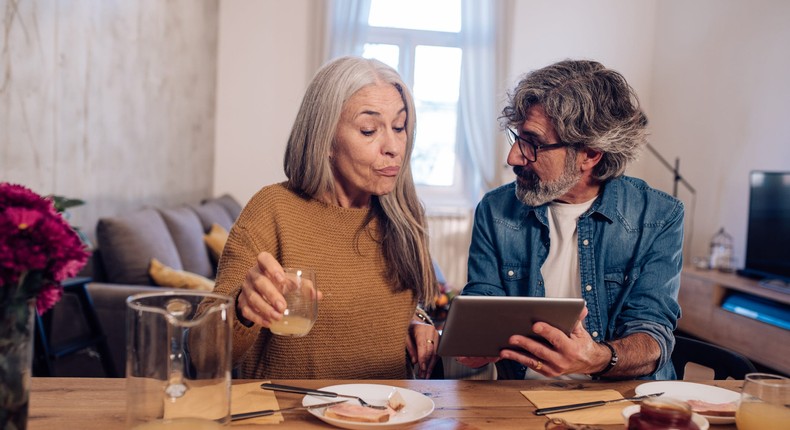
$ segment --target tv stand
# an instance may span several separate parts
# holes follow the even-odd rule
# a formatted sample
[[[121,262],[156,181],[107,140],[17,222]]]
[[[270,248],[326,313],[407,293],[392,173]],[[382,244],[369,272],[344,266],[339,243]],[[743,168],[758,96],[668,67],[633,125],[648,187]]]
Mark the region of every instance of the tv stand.
[[[677,325],[679,329],[709,342],[720,345],[743,354],[751,360],[764,366],[775,369],[786,374],[790,374],[790,331],[789,330],[725,310],[721,306],[730,294],[738,292],[765,299],[784,306],[790,306],[790,294],[762,286],[760,282],[730,273],[686,267],[682,270],[679,300],[682,310],[682,317]]]

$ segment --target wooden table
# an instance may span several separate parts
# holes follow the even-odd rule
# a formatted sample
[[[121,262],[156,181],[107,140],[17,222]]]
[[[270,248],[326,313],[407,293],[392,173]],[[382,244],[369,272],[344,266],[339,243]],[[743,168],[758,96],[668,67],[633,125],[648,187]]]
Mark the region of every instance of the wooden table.
[[[535,407],[519,392],[523,390],[545,389],[570,390],[575,389],[590,390],[615,389],[625,396],[634,396],[634,388],[645,381],[593,382],[587,381],[500,381],[433,380],[361,381],[337,380],[277,380],[271,382],[315,388],[348,383],[376,383],[407,388],[424,394],[434,401],[436,407],[432,415],[406,428],[439,430],[450,429],[543,429],[547,418],[533,415]],[[111,429],[124,428],[125,412],[125,378],[32,378],[32,385],[28,428],[32,430],[41,429]],[[327,429],[331,427],[308,413],[296,412],[286,414],[284,422],[278,425],[264,426],[243,425],[243,421],[234,422],[232,427],[263,428],[269,427],[273,430],[298,429]],[[280,407],[301,405],[302,396],[284,393],[276,393]],[[698,381],[706,384],[719,386],[739,392],[743,381],[725,380],[721,381]],[[715,426],[715,430],[735,429],[735,425]],[[607,426],[602,428],[622,429],[624,426]],[[233,382],[252,382],[242,380]]]

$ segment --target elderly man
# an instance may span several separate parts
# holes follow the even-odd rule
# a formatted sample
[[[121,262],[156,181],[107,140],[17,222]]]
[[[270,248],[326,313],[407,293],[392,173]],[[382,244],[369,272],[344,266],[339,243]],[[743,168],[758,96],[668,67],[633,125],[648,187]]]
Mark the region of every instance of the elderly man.
[[[514,334],[509,340],[514,349],[504,349],[497,358],[458,358],[461,363],[474,368],[496,360],[500,378],[529,378],[552,377],[675,379],[675,374],[670,357],[674,344],[673,331],[680,313],[677,297],[682,260],[683,222],[683,203],[635,178],[624,176],[624,172],[646,141],[646,120],[635,94],[622,75],[594,61],[565,61],[529,73],[516,85],[501,116],[512,144],[507,159],[517,179],[486,194],[477,207],[468,266],[468,282],[462,294],[471,295],[582,297],[587,305],[570,337],[546,323],[536,323],[533,327],[549,344]]]

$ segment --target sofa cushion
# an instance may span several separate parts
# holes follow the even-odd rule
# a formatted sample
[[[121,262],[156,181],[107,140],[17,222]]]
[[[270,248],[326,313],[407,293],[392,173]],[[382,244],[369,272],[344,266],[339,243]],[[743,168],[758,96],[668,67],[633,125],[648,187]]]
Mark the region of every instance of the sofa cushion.
[[[242,209],[242,207],[236,199],[229,194],[225,194],[215,198],[206,199],[202,203],[212,202],[217,203],[223,207],[233,220],[237,219]]]
[[[97,226],[97,240],[101,253],[103,266],[107,275],[108,282],[125,284],[154,285],[148,272],[151,258],[156,258],[164,264],[179,270],[183,268],[176,246],[163,219],[155,209],[148,208],[120,216],[100,219]]]
[[[192,209],[196,212],[201,221],[204,234],[210,231],[212,224],[216,223],[224,228],[229,232],[234,222],[234,221],[222,205],[214,201],[208,201],[199,205],[191,205]]]
[[[212,291],[214,287],[214,281],[200,275],[181,270],[176,270],[161,263],[154,258],[151,260],[149,272],[156,284],[163,287],[204,291]]]
[[[176,208],[160,209],[159,211],[172,237],[179,254],[183,270],[207,277],[214,277],[214,271],[212,263],[203,240],[203,228],[200,219],[193,209],[185,205]]]

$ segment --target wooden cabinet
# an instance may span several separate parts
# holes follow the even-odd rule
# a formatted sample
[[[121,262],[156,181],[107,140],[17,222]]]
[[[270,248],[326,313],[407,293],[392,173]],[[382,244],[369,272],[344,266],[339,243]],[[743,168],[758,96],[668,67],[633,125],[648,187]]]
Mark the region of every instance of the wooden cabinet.
[[[733,274],[687,267],[682,271],[679,300],[682,310],[682,317],[679,321],[679,329],[709,342],[721,345],[744,355],[756,363],[790,374],[790,330],[785,329],[722,309],[722,304],[728,295],[734,292],[740,292],[763,298],[790,306],[790,290],[786,293],[762,287],[756,281]]]

